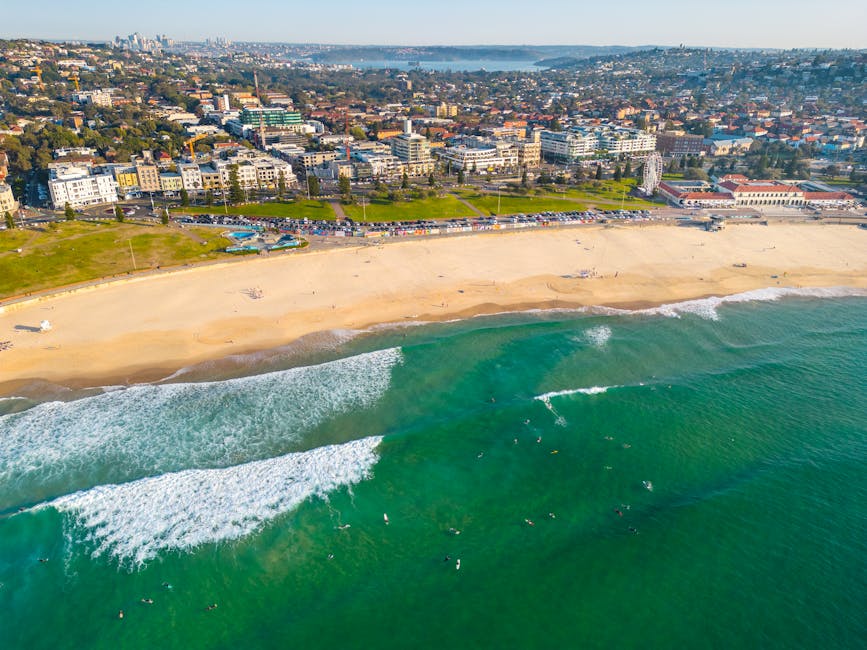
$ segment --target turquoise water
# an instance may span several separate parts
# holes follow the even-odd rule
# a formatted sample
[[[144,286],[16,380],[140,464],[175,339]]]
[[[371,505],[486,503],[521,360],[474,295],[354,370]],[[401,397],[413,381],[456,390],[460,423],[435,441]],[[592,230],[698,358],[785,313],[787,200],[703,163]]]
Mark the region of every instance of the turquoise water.
[[[644,312],[539,312],[336,337],[327,345],[236,358],[179,373],[170,383],[59,394],[63,401],[4,399],[0,409],[0,648],[486,648],[669,647],[864,648],[867,637],[867,471],[867,298],[833,291],[821,298],[758,292],[727,301],[705,300]]]

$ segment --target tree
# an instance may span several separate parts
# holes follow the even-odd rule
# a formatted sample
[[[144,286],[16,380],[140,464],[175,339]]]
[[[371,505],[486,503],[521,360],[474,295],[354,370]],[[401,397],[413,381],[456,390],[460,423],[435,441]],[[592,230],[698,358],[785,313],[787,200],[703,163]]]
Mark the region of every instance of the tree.
[[[459,185],[463,185],[465,181],[465,175],[463,169],[459,169],[457,175],[457,182]]]
[[[186,207],[190,205],[189,195],[186,189],[180,189],[180,203],[182,207]]]
[[[622,179],[622,173],[621,169],[619,165],[615,166],[614,179],[616,182],[620,182]]]
[[[206,191],[205,196],[205,202],[208,207],[211,207],[214,203],[214,195],[213,191],[209,189],[209,190]]]
[[[64,209],[64,214],[66,221],[70,221],[74,220],[75,216],[75,212],[71,205],[66,201]]]
[[[601,180],[602,178],[602,168],[601,164],[597,164],[596,168],[595,177],[596,180]]]
[[[436,181],[435,177],[433,173],[431,173],[428,179],[428,183],[430,187],[435,187],[436,185]]]
[[[161,222],[164,226],[169,224],[169,214],[168,209],[164,208],[162,212],[161,218]]]
[[[350,180],[347,176],[341,175],[338,181],[339,190],[343,201],[347,203],[351,202],[352,198],[351,189],[351,185]]]
[[[402,177],[401,184],[401,189],[408,189],[409,187],[409,180],[408,176],[406,172],[404,172]]]
[[[318,197],[321,192],[319,178],[312,174],[308,174],[307,179],[308,192],[311,197]]]
[[[529,183],[528,174],[526,169],[525,168],[522,172],[521,179],[521,186],[525,189],[529,187]]]
[[[116,221],[120,223],[124,222],[125,216],[123,210],[121,206],[116,204],[114,208],[114,212]]]
[[[687,180],[697,180],[708,181],[708,175],[703,169],[694,167],[688,167],[684,173],[683,178]]]
[[[232,164],[229,169],[229,199],[231,203],[236,204],[242,202],[245,198],[245,194],[240,184],[238,172],[238,164]]]
[[[623,176],[628,178],[632,176],[632,172],[631,165],[630,161],[627,161],[623,172]]]
[[[6,211],[5,214],[5,220],[6,228],[10,230],[14,228],[14,219],[12,214],[8,211]]]
[[[287,187],[285,175],[286,174],[282,171],[279,172],[277,187],[277,196],[282,199],[285,196]]]

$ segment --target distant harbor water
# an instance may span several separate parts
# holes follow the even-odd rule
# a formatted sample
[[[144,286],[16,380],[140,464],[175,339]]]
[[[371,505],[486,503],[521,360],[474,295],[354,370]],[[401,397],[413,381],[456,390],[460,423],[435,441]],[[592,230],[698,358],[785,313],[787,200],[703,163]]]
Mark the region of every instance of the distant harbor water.
[[[440,71],[469,71],[473,72],[483,70],[494,72],[509,71],[537,71],[542,68],[533,65],[533,61],[521,60],[465,60],[443,61],[423,61],[411,62],[403,60],[386,61],[378,60],[352,60],[338,63],[348,64],[358,68],[367,69],[382,69],[386,68],[402,70],[418,69]]]
[[[6,650],[205,648],[805,648],[857,649],[867,640],[867,508],[867,296],[850,290],[767,290],[727,298],[695,300],[648,310],[553,310],[381,330],[373,334],[337,333],[317,350],[287,348],[208,364],[175,375],[171,383],[95,389],[54,401],[36,396],[0,399],[0,648]]]

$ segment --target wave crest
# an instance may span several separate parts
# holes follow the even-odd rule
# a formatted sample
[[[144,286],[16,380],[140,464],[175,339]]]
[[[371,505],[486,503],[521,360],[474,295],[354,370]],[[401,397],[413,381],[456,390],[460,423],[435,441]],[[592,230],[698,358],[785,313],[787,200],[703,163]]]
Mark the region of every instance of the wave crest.
[[[115,485],[103,485],[61,497],[39,507],[51,507],[72,517],[75,524],[88,531],[85,543],[94,544],[93,557],[106,555],[121,562],[140,566],[166,550],[189,551],[204,544],[236,539],[251,534],[271,520],[293,509],[309,497],[322,497],[342,487],[350,486],[370,477],[370,471],[379,458],[375,450],[383,438],[370,437],[339,445],[328,446],[222,469],[187,470]]]
[[[70,402],[47,402],[21,412],[0,417],[3,443],[0,447],[0,484],[4,485],[0,508],[14,506],[27,498],[39,500],[99,483],[117,483],[145,476],[195,467],[225,467],[286,452],[299,440],[301,433],[338,414],[373,405],[390,386],[392,368],[403,360],[400,348],[391,348],[320,364],[216,382],[143,385],[108,392]],[[99,467],[102,473],[94,482],[93,467]]]

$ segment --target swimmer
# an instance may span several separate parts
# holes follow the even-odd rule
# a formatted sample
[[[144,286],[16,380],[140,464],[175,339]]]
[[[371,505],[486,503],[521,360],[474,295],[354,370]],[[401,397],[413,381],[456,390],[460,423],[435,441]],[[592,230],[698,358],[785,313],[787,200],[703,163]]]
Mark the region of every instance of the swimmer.
[[[484,456],[484,452],[480,452],[477,456],[478,459],[479,457],[479,459],[483,457]]]
[[[212,611],[212,610],[217,608],[217,604],[215,603],[206,607],[206,611]]]
[[[554,519],[556,518],[556,516],[553,512],[549,512],[548,514],[549,518]]]
[[[529,425],[530,423],[530,419],[525,419],[524,422],[525,425]]]
[[[551,455],[555,455],[559,453],[559,452],[560,451],[555,449],[550,452]]]
[[[351,527],[351,525],[347,523],[348,524],[343,524],[338,526],[338,529],[341,530],[345,530]]]
[[[515,445],[519,444],[518,443],[518,438],[514,438],[513,443]]]
[[[387,514],[385,513],[384,512],[383,517],[384,522],[387,526],[389,523],[389,519]]]
[[[460,535],[461,533],[461,531],[453,527],[450,527],[448,530],[449,533],[453,535]]]
[[[529,526],[535,526],[535,523],[531,520],[525,518],[525,523]]]
[[[630,446],[632,445],[625,443],[621,446],[625,449],[628,449],[632,447]]]
[[[604,440],[610,441],[613,441],[614,438],[611,436],[606,436],[605,435]]]
[[[144,604],[153,604],[154,601],[152,599],[148,598],[142,598],[141,601]]]
[[[492,403],[495,403],[496,401],[494,397],[493,396],[490,398],[490,402]]]
[[[537,437],[536,441],[537,443],[541,443],[542,437],[540,436],[538,437]]]
[[[615,509],[615,513],[619,516],[622,517],[623,515],[622,511],[619,509]]]
[[[47,558],[40,558],[37,560],[41,563],[45,563],[49,562],[49,559]]]
[[[121,608],[118,613],[118,619],[123,619],[124,617],[124,612]]]
[[[611,470],[614,468],[611,466],[607,465],[603,467],[605,468],[603,469],[607,470]]]
[[[446,555],[444,559],[444,562],[447,562],[451,560],[451,556],[450,555]]]
[[[458,559],[456,561],[456,570],[459,570],[461,565],[461,561],[462,560]]]
[[[638,532],[636,528],[630,526],[628,530],[629,530],[630,533],[634,534],[638,534]]]
[[[163,582],[162,585],[163,588],[168,589],[172,589],[173,587],[170,583],[166,582]]]
[[[327,560],[331,560],[334,559],[334,555],[333,553],[329,553],[327,557],[329,559]]]

